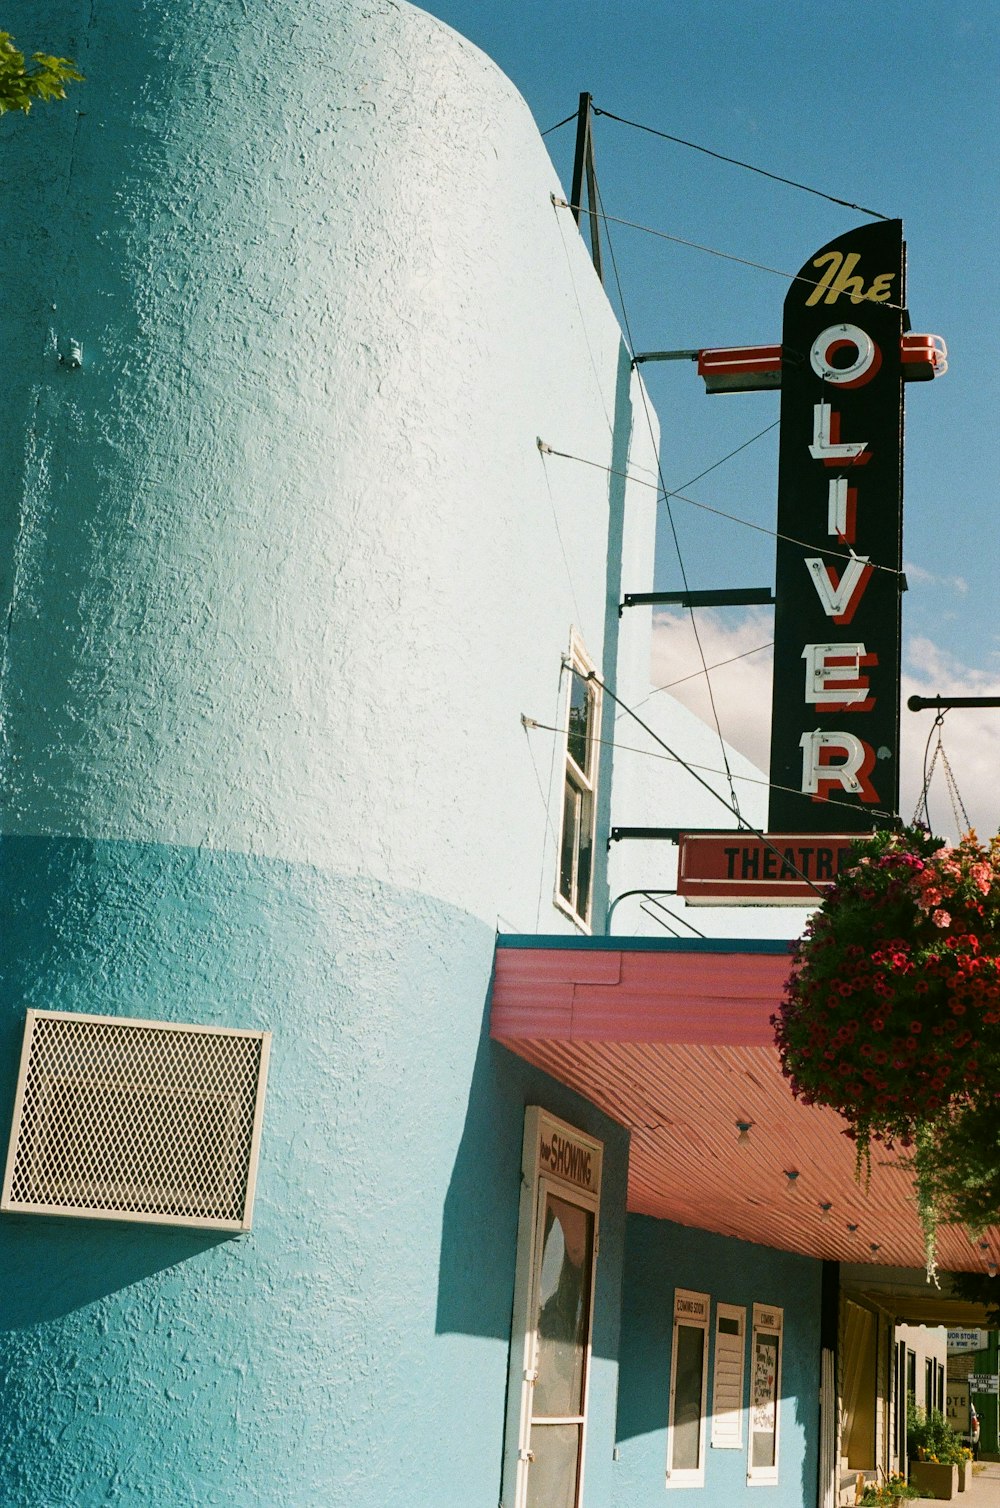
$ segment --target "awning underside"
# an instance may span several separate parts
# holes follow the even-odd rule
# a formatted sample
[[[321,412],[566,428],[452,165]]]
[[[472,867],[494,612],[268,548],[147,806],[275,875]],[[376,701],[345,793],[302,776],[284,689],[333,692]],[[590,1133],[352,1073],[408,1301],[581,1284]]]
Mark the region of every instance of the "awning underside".
[[[896,1153],[873,1149],[870,1184],[855,1177],[855,1148],[835,1112],[798,1104],[781,1072],[768,1018],[780,999],[789,964],[785,945],[752,943],[635,945],[620,939],[587,940],[569,947],[566,940],[516,938],[498,942],[491,1015],[492,1037],[585,1097],[631,1132],[628,1209],[817,1258],[922,1269],[925,1253],[909,1171]],[[1000,1225],[979,1236],[953,1226],[938,1231],[938,1264],[943,1270],[985,1272],[989,1260],[1000,1260]],[[741,1144],[739,1122],[751,1125]]]

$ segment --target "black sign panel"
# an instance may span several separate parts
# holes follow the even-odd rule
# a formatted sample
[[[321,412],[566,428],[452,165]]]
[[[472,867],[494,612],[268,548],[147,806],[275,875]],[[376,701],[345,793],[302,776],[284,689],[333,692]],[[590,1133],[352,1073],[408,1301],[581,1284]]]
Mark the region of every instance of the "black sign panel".
[[[785,299],[782,351],[778,521],[775,639],[770,776],[772,788],[768,825],[771,831],[835,833],[872,830],[882,812],[895,812],[898,802],[903,403],[900,349],[905,299],[902,222],[888,221],[865,225],[830,242],[804,265]]]

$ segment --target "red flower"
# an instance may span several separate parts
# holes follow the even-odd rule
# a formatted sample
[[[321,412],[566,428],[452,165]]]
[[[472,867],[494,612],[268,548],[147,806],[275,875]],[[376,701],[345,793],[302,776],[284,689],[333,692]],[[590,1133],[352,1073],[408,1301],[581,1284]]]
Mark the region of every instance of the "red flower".
[[[901,1141],[919,1123],[974,1090],[979,1068],[963,1056],[969,1046],[1000,1061],[1000,847],[982,849],[972,837],[952,849],[916,827],[858,841],[852,864],[839,877],[808,924],[797,950],[784,1001],[773,1023],[782,1065],[799,1097],[838,1108],[866,1144],[876,1139]]]

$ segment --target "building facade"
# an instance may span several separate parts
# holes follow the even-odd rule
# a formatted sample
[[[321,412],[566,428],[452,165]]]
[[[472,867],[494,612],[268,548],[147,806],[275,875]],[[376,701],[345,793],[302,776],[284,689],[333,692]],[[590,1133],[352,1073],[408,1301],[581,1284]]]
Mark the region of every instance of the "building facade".
[[[607,918],[675,973],[705,951],[657,941],[636,893],[673,885],[662,844],[607,845],[614,821],[729,825],[726,811],[680,767],[617,748],[621,709],[649,694],[649,609],[618,613],[623,592],[651,586],[658,439],[623,341],[523,101],[487,58],[427,15],[388,0],[252,0],[245,6],[11,0],[5,24],[77,58],[87,90],[62,108],[0,123],[16,191],[2,205],[6,293],[2,504],[0,1126],[24,1109],[18,1071],[27,1013],[271,1035],[252,1227],[238,1235],[196,1219],[129,1218],[93,1177],[45,1215],[9,1207],[0,1218],[0,1501],[14,1505],[490,1505],[653,1504],[668,1487],[690,1502],[810,1502],[822,1483],[822,1353],[830,1344],[830,1262],[786,1208],[776,1244],[695,1212],[667,1219],[634,1192],[645,1123],[507,1045],[495,1014],[502,939],[548,940],[601,982]],[[799,916],[706,911],[701,928],[779,969]],[[62,1076],[97,1111],[72,1123],[107,1151],[122,1137],[105,1080],[74,1058]],[[114,1090],[130,1134],[150,1147],[171,1128],[162,1094],[147,1080]],[[667,700],[656,717],[688,760],[712,764],[719,745],[685,710]],[[688,1137],[708,1183],[722,1158]]]

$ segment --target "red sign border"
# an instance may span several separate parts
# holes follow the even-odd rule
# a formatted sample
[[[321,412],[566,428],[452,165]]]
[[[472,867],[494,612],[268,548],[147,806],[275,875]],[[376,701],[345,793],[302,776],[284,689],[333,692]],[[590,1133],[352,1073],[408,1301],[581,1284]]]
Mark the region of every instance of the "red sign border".
[[[691,905],[782,904],[815,906],[823,900],[814,886],[824,890],[832,883],[832,877],[817,879],[801,861],[800,849],[845,849],[859,840],[860,834],[790,833],[757,835],[738,828],[715,832],[678,833],[678,854],[677,894]],[[721,874],[694,875],[689,872],[694,848],[716,850],[723,861],[725,849],[737,850],[751,844],[765,856],[772,855],[774,850],[796,849],[796,865],[803,869],[811,882],[799,877],[781,879],[774,876],[749,877],[745,875],[731,877],[725,874],[725,862],[720,863]]]

